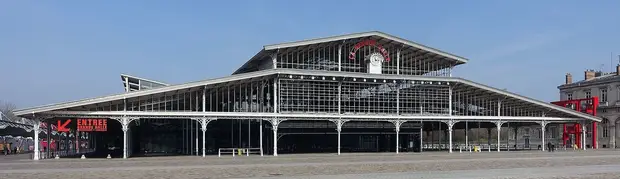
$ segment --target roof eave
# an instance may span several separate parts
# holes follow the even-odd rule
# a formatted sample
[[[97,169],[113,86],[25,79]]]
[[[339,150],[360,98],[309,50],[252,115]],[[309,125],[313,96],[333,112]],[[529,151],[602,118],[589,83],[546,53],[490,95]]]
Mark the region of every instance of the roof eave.
[[[23,117],[26,115],[42,112],[69,108],[78,106],[94,104],[96,103],[109,101],[120,100],[124,98],[130,98],[145,95],[156,94],[158,93],[172,91],[181,89],[192,88],[200,86],[207,85],[214,83],[219,83],[223,82],[230,81],[240,80],[248,78],[254,78],[260,76],[266,76],[275,74],[280,73],[275,69],[271,69],[269,70],[265,70],[222,77],[186,83],[180,84],[161,87],[148,90],[144,90],[129,92],[130,93],[125,92],[118,94],[92,98],[60,103],[38,106],[34,107],[15,110],[14,113],[15,115]]]
[[[513,93],[508,92],[491,87],[479,84],[472,81],[461,78],[457,78],[459,82],[463,83],[487,90],[518,99],[541,106],[542,106],[554,109],[558,111],[564,112],[575,116],[580,117],[598,122],[602,122],[602,118],[577,111],[573,110],[563,107],[544,102],[530,98]]]

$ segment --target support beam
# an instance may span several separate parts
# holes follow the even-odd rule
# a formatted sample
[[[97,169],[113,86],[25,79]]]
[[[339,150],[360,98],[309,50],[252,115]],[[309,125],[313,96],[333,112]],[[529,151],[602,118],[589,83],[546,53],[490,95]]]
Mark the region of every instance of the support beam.
[[[609,131],[609,136],[608,134],[610,148],[615,149],[616,147],[616,137],[620,135],[617,135],[616,132],[616,123],[612,121],[611,121],[605,126],[607,127]]]
[[[273,113],[278,113],[278,83],[278,79],[276,79],[278,78],[274,79],[273,86]]]
[[[515,151],[517,149],[518,141],[518,128],[520,127],[515,125],[514,132],[515,147]]]
[[[396,71],[398,76],[400,73],[400,59],[401,49],[398,49],[397,52],[396,64],[397,62],[396,66],[397,64]]]
[[[277,52],[271,55],[271,56],[273,67],[273,69],[277,69]]]
[[[260,135],[259,141],[260,155],[263,156],[263,126],[262,121],[264,120],[260,119],[259,122],[260,127],[259,130],[259,137]]]
[[[252,127],[251,129],[252,125],[251,126],[252,122],[251,120],[248,120],[248,148],[252,148]]]
[[[124,77],[125,83],[125,92],[130,92],[129,82],[128,81],[128,77],[126,76]]]
[[[399,153],[400,145],[399,136],[399,132],[402,124],[406,122],[407,121],[399,120],[395,120],[393,121],[389,121],[391,122],[395,125],[396,141],[396,148],[395,150],[397,154]]]
[[[130,125],[126,122],[125,121],[127,120],[123,120],[122,124],[123,138],[123,159],[127,159],[128,158],[127,153],[127,148],[128,142],[127,133],[129,126]]]
[[[39,120],[35,120],[34,123],[33,127],[34,137],[34,151],[33,160],[39,160],[40,158],[39,142],[40,124],[41,123]]]
[[[584,151],[585,149],[586,151],[587,146],[586,148],[586,132],[587,128],[586,127],[586,123],[584,122],[583,121],[581,126],[582,130],[582,138],[581,143],[582,143],[581,145]]]
[[[540,121],[542,122],[537,122],[541,125],[541,129],[542,145],[541,144],[542,151],[543,151],[547,150],[545,148],[546,144],[545,142],[546,134],[545,136],[546,127],[548,124],[548,122],[546,121]]]
[[[468,123],[466,120],[465,127],[465,143],[467,148],[469,148],[468,136],[469,126],[468,128]]]
[[[591,122],[592,126],[592,148],[594,149],[598,149],[598,138],[597,131],[598,133],[597,126],[597,122]]]
[[[347,120],[337,119],[339,120],[329,120],[336,124],[337,136],[338,140],[337,141],[337,155],[340,155],[341,153],[341,134],[343,124],[349,121]]]
[[[206,85],[203,89],[202,98],[202,111],[203,113],[206,112]]]
[[[342,61],[341,63],[342,57],[342,45],[339,45],[338,50],[338,71],[341,71]]]
[[[123,158],[126,159],[129,157],[128,154],[128,138],[127,133],[129,129],[129,125],[130,125],[132,121],[139,119],[140,118],[134,117],[121,117],[117,118],[110,118],[119,121],[121,124],[122,129],[123,133]]]
[[[448,121],[440,121],[442,122],[446,124],[447,124],[448,128],[448,135],[449,145],[448,150],[449,148],[449,153],[452,153],[453,151],[452,134],[453,130],[453,126],[460,121],[450,120],[446,120]]]
[[[338,113],[339,115],[342,114],[341,111],[341,105],[342,89],[342,81],[339,81],[338,84],[338,101],[337,106],[338,104],[337,108],[338,106]]]
[[[452,153],[453,151],[452,139],[453,125],[457,122],[450,118],[451,119],[445,122],[448,126],[448,131],[449,149],[449,153]],[[453,92],[452,86],[449,86],[448,103],[448,116],[451,117],[452,117],[452,113],[453,107],[452,109],[453,98],[452,100],[453,96],[452,94]]]
[[[208,118],[204,117],[202,118],[192,118],[192,120],[196,120],[196,121],[200,122],[201,126],[202,134],[202,157],[206,157],[206,135],[207,127],[210,122],[214,120],[218,120],[215,118]]]
[[[452,102],[453,104],[452,93],[453,93],[452,86],[449,86],[448,99],[449,100],[448,103],[448,116],[450,117],[452,116]],[[450,119],[450,120],[454,120],[451,118]]]
[[[400,115],[400,88],[397,88],[396,91],[396,115]],[[398,82],[399,87],[400,86],[400,82]]]
[[[501,138],[500,133],[501,135],[501,126],[506,122],[498,121],[494,124],[496,124],[497,132],[497,152],[500,152]]]
[[[280,119],[274,118],[269,120],[269,121],[272,125],[273,135],[273,156],[278,156],[277,151],[277,147],[278,137],[277,133],[278,127],[279,124],[285,120],[283,119]]]
[[[497,152],[500,152],[501,138],[501,126],[506,122],[498,121],[496,122],[497,132]],[[501,111],[502,101],[500,100],[498,100],[497,107],[497,115],[498,117],[501,116]]]
[[[419,148],[420,146],[420,152],[424,151],[423,150],[423,125],[424,127],[423,122],[420,128],[420,136],[419,134],[420,138],[419,136],[420,140],[420,143]]]

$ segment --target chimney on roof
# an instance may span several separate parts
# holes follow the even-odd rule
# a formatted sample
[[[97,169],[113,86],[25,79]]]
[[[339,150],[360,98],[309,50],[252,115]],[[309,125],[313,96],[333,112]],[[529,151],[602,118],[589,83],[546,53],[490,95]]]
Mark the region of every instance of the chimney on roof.
[[[603,72],[601,71],[596,71],[595,73],[595,77],[599,77],[603,75]]]
[[[584,78],[586,81],[589,80],[594,79],[595,75],[595,74],[594,70],[586,70],[584,73],[585,78],[584,76]]]
[[[572,75],[569,73],[567,73],[565,77],[565,84],[571,84],[572,82]]]

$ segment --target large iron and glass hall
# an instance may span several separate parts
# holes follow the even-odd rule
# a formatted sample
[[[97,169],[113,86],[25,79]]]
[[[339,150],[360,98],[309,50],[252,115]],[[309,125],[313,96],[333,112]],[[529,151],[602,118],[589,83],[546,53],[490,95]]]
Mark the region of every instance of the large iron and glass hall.
[[[586,138],[586,127],[602,120],[597,117],[578,111],[540,101],[453,76],[452,71],[455,67],[467,63],[468,59],[381,32],[366,32],[263,46],[260,51],[229,76],[181,84],[170,84],[128,75],[121,75],[126,93],[17,110],[17,116],[35,120],[35,151],[40,151],[42,147],[49,149],[50,141],[40,145],[39,133],[52,128],[41,128],[42,124],[53,124],[67,132],[80,131],[90,136],[88,142],[96,151],[116,157],[159,155],[221,155],[241,152],[245,155],[277,155],[281,153],[315,153],[322,152],[338,154],[342,152],[419,152],[433,150],[456,151],[478,146],[494,151],[543,147],[549,140],[559,145],[558,129],[549,127],[569,123],[583,125],[581,137]],[[517,139],[518,127],[541,126],[537,139],[535,132],[528,129],[528,140]],[[36,152],[34,159],[43,158]]]

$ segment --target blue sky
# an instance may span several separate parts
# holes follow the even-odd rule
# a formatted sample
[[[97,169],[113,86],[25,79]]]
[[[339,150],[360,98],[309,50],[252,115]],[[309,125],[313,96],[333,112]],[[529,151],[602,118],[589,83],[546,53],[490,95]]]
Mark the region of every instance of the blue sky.
[[[469,63],[458,67],[455,75],[545,101],[553,101],[559,98],[557,86],[563,83],[565,73],[571,72],[576,80],[582,79],[584,69],[611,69],[611,53],[614,53],[613,68],[617,64],[620,51],[620,1],[552,1],[460,1],[367,1],[363,0],[349,1],[288,1],[113,1],[66,1],[62,3],[46,1],[14,1],[2,1],[0,8],[0,100],[13,103],[20,108],[118,93],[123,92],[119,74],[123,73],[173,83],[180,83],[229,75],[265,45],[282,42],[365,31],[378,30],[471,59]]]

